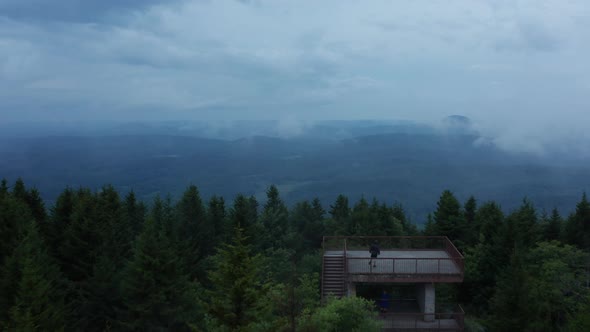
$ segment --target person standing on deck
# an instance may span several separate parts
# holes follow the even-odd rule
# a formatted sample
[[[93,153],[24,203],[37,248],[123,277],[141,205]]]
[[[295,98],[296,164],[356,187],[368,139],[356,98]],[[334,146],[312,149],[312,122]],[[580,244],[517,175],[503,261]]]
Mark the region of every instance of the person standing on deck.
[[[374,241],[371,245],[369,249],[370,255],[371,253],[371,258],[369,262],[369,265],[373,264],[373,267],[376,267],[375,261],[373,259],[377,258],[380,253],[380,250],[377,241]]]

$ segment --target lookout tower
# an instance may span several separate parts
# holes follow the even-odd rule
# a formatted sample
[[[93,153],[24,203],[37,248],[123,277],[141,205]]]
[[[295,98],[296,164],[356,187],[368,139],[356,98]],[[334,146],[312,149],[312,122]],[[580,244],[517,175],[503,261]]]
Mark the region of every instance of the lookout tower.
[[[376,287],[403,287],[411,293],[405,305],[392,306],[390,310],[381,313],[379,317],[384,323],[384,331],[436,330],[441,331],[464,331],[464,313],[461,307],[457,305],[452,310],[446,309],[437,311],[435,283],[463,283],[464,271],[464,262],[461,254],[447,237],[367,237],[357,236],[345,237],[329,236],[323,238],[322,300],[329,296],[341,297],[346,296],[357,296],[357,288]],[[371,262],[369,247],[375,240],[380,248],[381,254]],[[393,298],[392,303],[394,304],[402,300]]]

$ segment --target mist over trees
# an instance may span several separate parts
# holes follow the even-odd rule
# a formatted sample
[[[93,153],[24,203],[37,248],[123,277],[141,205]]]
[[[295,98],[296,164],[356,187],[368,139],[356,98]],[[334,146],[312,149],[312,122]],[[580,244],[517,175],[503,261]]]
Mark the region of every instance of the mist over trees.
[[[203,200],[197,186],[189,185],[178,201],[162,196],[146,203],[138,200],[134,192],[122,193],[107,185],[97,192],[84,188],[64,188],[54,204],[46,206],[38,191],[19,179],[14,183],[0,182],[0,329],[19,331],[43,330],[192,331],[379,331],[374,302],[360,298],[332,300],[320,305],[321,242],[324,235],[443,235],[449,237],[466,257],[464,283],[437,288],[438,297],[451,299],[465,307],[468,329],[486,328],[491,331],[590,331],[588,312],[590,305],[590,206],[586,194],[582,194],[572,214],[563,217],[558,210],[539,211],[530,199],[521,199],[519,207],[506,214],[495,201],[480,201],[473,196],[462,202],[450,190],[443,191],[424,228],[420,229],[410,221],[402,205],[364,198],[354,201],[340,194],[330,204],[311,197],[288,208],[276,186],[268,186],[265,200],[260,202],[253,196],[237,195],[231,203],[218,196]]]

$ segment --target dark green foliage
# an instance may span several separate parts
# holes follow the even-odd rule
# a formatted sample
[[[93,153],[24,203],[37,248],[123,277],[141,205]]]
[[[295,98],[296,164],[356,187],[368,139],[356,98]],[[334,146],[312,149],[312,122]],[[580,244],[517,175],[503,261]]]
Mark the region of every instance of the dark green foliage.
[[[154,200],[151,211],[150,216],[155,224],[163,230],[171,239],[175,238],[176,234],[173,223],[174,219],[174,211],[172,206],[171,199],[168,195],[163,201],[158,195]]]
[[[257,210],[257,203],[254,197],[247,198],[243,195],[238,195],[234,201],[233,207],[230,209],[227,228],[226,229],[227,234],[231,234],[236,227],[242,228],[245,236],[248,238],[249,243],[257,243],[262,236],[259,231],[262,229],[257,224],[257,219],[258,215]]]
[[[419,230],[408,220],[402,205],[362,199],[350,204],[347,197],[341,194],[330,208],[329,219],[319,200],[303,201],[288,209],[275,186],[268,187],[267,200],[258,215],[258,203],[253,196],[238,195],[227,212],[223,198],[215,195],[204,205],[196,186],[190,186],[178,201],[156,198],[149,213],[132,191],[123,199],[111,185],[98,191],[65,189],[46,216],[43,202],[35,189],[28,190],[20,179],[10,190],[4,180],[0,186],[0,329],[37,330],[132,330],[277,331],[370,330],[376,328],[371,305],[354,300],[332,301],[323,307],[319,306],[322,237],[326,235],[417,235]],[[445,300],[460,303],[472,318],[469,326],[492,331],[584,331],[588,325],[589,281],[588,226],[590,204],[584,194],[571,216],[564,223],[556,209],[539,219],[532,203],[526,199],[505,218],[500,206],[493,201],[478,205],[474,196],[467,199],[463,209],[450,191],[444,191],[424,230],[424,234],[449,236],[465,255],[465,278],[462,284],[437,286],[437,304]],[[578,248],[558,242],[539,242],[557,238]]]
[[[8,194],[8,184],[7,180],[3,178],[0,182],[0,199],[1,199]]]
[[[186,330],[199,318],[196,297],[196,287],[189,282],[183,270],[178,254],[162,224],[158,224],[152,216],[146,222],[134,246],[132,258],[125,270],[121,281],[124,309],[119,320],[120,328],[132,331],[151,331]]]
[[[568,315],[568,319],[566,327],[564,330],[568,332],[589,331],[590,329],[590,315],[588,314],[590,311],[590,297],[587,297],[580,305],[579,310],[572,314]]]
[[[409,236],[415,236],[419,234],[419,232],[415,224],[411,223],[408,219],[404,207],[399,203],[394,203],[391,209],[391,214],[393,218],[393,222],[396,223],[398,220],[401,224],[403,229],[404,235]],[[394,233],[392,235],[399,235]]]
[[[135,194],[132,190],[125,198],[123,210],[123,214],[124,222],[129,228],[129,233],[125,235],[128,237],[128,244],[126,247],[127,251],[131,252],[131,244],[137,235],[141,232],[146,216],[146,207],[142,202],[138,202],[136,198]]]
[[[371,211],[368,203],[363,196],[353,207],[351,215],[346,224],[345,231],[345,235],[360,235],[364,234],[373,235],[375,234],[370,232],[371,227],[371,223],[376,220],[371,215]]]
[[[337,221],[342,221],[350,216],[351,211],[349,207],[348,199],[347,197],[343,195],[339,195],[336,200],[335,204],[332,206],[330,206],[330,210],[329,212],[332,218]]]
[[[338,195],[334,205],[330,205],[329,213],[331,218],[327,226],[329,234],[334,235],[342,235],[347,234],[347,230],[351,213],[351,210],[349,206],[349,201],[347,197],[343,195]]]
[[[213,196],[209,202],[208,216],[210,225],[214,228],[214,238],[216,244],[222,241],[225,233],[226,218],[226,214],[225,201],[223,197]]]
[[[470,196],[464,206],[466,223],[467,221],[468,225],[470,225],[474,223],[475,219],[475,215],[477,210],[477,201],[474,196]]]
[[[577,204],[575,213],[568,218],[565,229],[565,241],[570,244],[575,245],[583,249],[590,250],[590,203],[587,198],[586,193],[584,193],[580,202]]]
[[[28,193],[25,186],[24,182],[22,178],[18,178],[14,185],[12,189],[12,195],[14,198],[23,202],[26,202],[27,200]]]
[[[466,224],[463,236],[463,240],[466,244],[471,245],[475,245],[478,239],[475,222],[475,220],[477,209],[477,202],[474,196],[470,196],[466,202],[464,206],[464,215]]]
[[[71,225],[75,202],[75,192],[69,188],[66,188],[58,197],[55,204],[52,208],[51,206],[48,226],[45,234],[48,241],[50,251],[57,257],[59,257],[59,247],[63,244],[64,238],[65,230]]]
[[[507,223],[514,228],[510,231],[514,236],[514,242],[513,246],[517,247],[522,250],[531,247],[540,237],[539,225],[537,223],[537,217],[535,208],[528,199],[524,199],[520,208],[507,217]]]
[[[513,254],[509,265],[506,270],[502,272],[498,282],[497,291],[492,300],[490,324],[496,331],[559,331],[563,329],[568,315],[583,309],[590,292],[585,284],[587,280],[586,267],[590,255],[570,246],[562,246],[558,241],[553,242],[539,242],[536,247],[524,254]]]
[[[208,292],[208,310],[214,321],[213,325],[237,331],[246,330],[259,321],[263,312],[261,272],[261,257],[252,255],[252,248],[240,227],[236,227],[231,242],[219,247],[218,252],[214,257],[215,266],[209,273],[209,279],[214,288]]]
[[[331,300],[327,305],[303,316],[300,320],[297,331],[304,332],[338,331],[345,332],[364,331],[369,332],[373,331],[377,332],[382,330],[380,323],[376,318],[377,314],[374,310],[372,302],[358,297],[347,297],[349,298],[335,299]]]
[[[260,219],[263,229],[264,234],[261,245],[262,249],[271,248],[273,247],[278,248],[284,246],[284,241],[289,229],[288,218],[288,209],[280,197],[277,187],[273,185],[268,188],[266,193],[267,197],[267,201],[264,206]]]
[[[465,228],[465,219],[461,209],[461,205],[452,192],[445,190],[441,195],[437,204],[437,209],[434,213],[433,217],[434,223],[434,229],[437,235],[447,236],[452,241],[456,242],[455,244],[459,247],[463,243],[462,238]]]
[[[204,275],[200,270],[199,264],[202,259],[213,253],[213,249],[215,245],[215,229],[206,216],[206,212],[196,186],[190,186],[184,193],[181,199],[176,206],[178,229],[176,236],[183,265],[187,268],[188,275],[191,280],[204,279]]]
[[[38,223],[44,223],[47,218],[47,212],[43,201],[38,190],[36,188],[32,188],[27,194],[26,198],[26,202],[30,209],[33,217]]]
[[[543,224],[542,230],[543,236],[543,240],[548,241],[559,240],[561,237],[561,232],[563,221],[557,209],[555,208],[551,211],[551,215],[547,221],[547,222]]]
[[[15,291],[15,299],[9,311],[9,318],[6,326],[6,330],[25,331],[37,330],[60,331],[65,330],[65,325],[68,318],[68,312],[64,297],[64,284],[61,274],[48,253],[35,223],[30,221],[26,227],[25,236],[22,242],[13,254],[18,259],[17,268],[19,273]]]
[[[296,204],[290,216],[291,220],[291,224],[295,226],[297,233],[301,234],[303,243],[300,244],[301,248],[299,249],[306,251],[313,248],[318,248],[321,246],[322,238],[325,233],[325,225],[323,222],[325,212],[318,199],[314,199],[311,204],[307,201],[301,202]]]
[[[12,252],[19,242],[22,237],[22,232],[25,225],[33,219],[29,209],[25,203],[12,197],[10,194],[5,194],[0,200],[0,266]]]
[[[509,268],[502,272],[497,285],[497,291],[491,301],[491,307],[492,315],[490,321],[490,325],[494,331],[525,331],[532,312],[530,305],[534,300],[530,292],[529,288],[522,286],[528,284],[529,276],[523,265],[522,257],[515,253],[511,256]]]
[[[101,255],[105,255],[114,263],[116,267],[122,267],[125,258],[128,258],[129,250],[129,240],[132,239],[132,225],[127,223],[128,219],[124,218],[124,208],[118,193],[111,185],[102,188],[96,197],[96,216],[95,221],[97,225],[98,236],[102,244]]]

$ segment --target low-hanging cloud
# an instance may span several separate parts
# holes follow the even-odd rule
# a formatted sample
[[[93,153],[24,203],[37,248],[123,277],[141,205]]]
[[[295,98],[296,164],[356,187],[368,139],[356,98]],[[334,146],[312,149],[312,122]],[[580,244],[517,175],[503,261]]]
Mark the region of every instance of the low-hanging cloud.
[[[498,144],[508,146],[545,146],[580,132],[590,119],[587,96],[590,83],[590,45],[585,41],[590,32],[590,7],[585,0],[454,1],[450,3],[424,0],[400,1],[282,1],[266,0],[90,1],[4,0],[0,5],[0,121],[51,120],[63,118],[79,120],[139,120],[143,118],[217,121],[231,119],[270,119],[283,121],[286,132],[300,121],[331,119],[406,119],[433,122],[453,113],[468,116],[487,134],[497,137]]]

